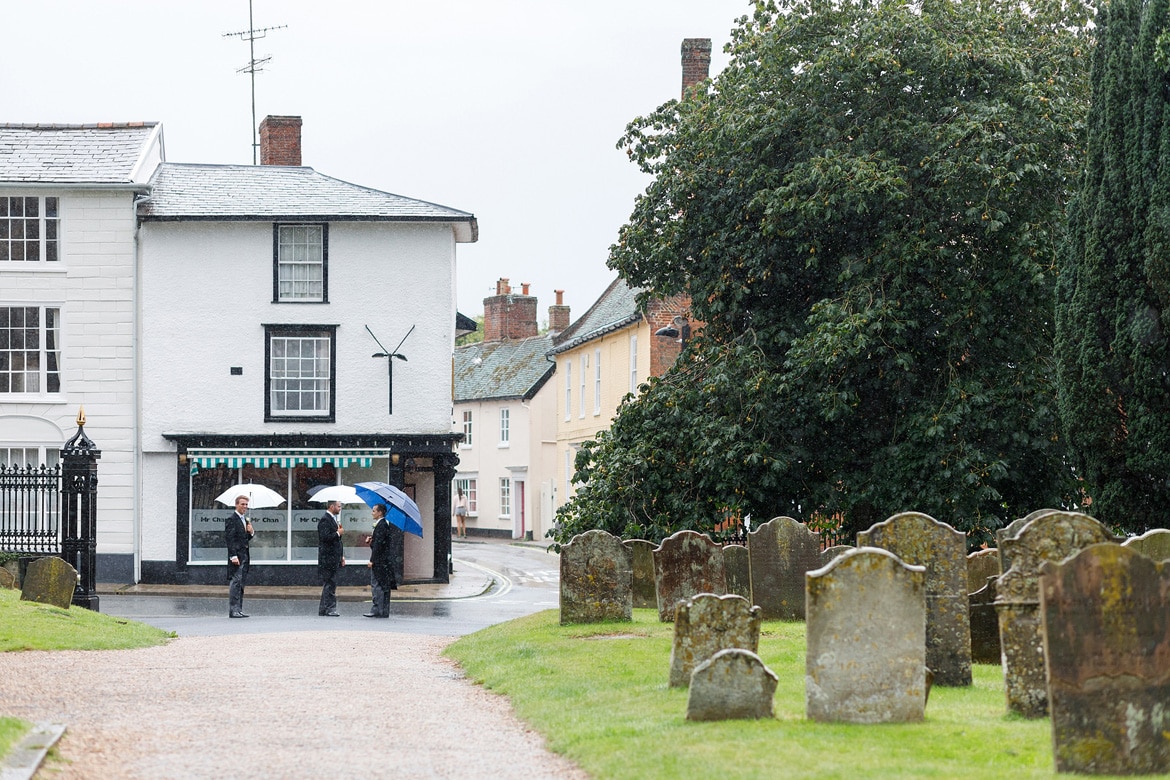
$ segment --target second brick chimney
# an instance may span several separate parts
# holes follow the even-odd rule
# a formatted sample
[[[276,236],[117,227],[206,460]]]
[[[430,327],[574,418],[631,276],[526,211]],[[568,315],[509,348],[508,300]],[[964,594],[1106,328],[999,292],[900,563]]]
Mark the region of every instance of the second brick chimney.
[[[563,304],[563,298],[564,290],[554,290],[556,303],[548,308],[548,317],[549,331],[554,334],[559,333],[567,329],[570,323],[570,306]]]
[[[522,284],[523,294],[514,294],[507,278],[498,279],[496,294],[484,299],[484,341],[489,342],[513,339],[523,339],[538,335],[537,310],[537,297],[527,295],[529,284]]]
[[[688,90],[708,78],[711,58],[712,43],[710,38],[685,38],[682,43],[681,51],[682,59],[682,99],[686,98]]]
[[[259,128],[260,138],[260,161],[262,165],[289,166],[302,166],[301,144],[302,119],[298,116],[275,116],[269,115],[262,121]]]

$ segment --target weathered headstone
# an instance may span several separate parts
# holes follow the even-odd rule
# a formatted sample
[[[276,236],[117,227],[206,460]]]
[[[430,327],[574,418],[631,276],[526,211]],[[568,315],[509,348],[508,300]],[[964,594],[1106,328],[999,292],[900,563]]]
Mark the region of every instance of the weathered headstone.
[[[972,683],[966,543],[966,536],[960,531],[925,514],[904,511],[857,534],[858,545],[874,547],[890,551],[906,564],[926,566],[926,665],[934,672],[934,684],[942,686],[966,686]]]
[[[1129,547],[1155,561],[1170,561],[1170,530],[1164,529],[1153,529],[1140,536],[1130,538],[1123,542],[1123,546]]]
[[[740,595],[726,595],[700,594],[678,604],[676,608],[673,643],[670,660],[669,687],[681,687],[687,685],[695,668],[720,650],[736,648],[758,652],[761,617],[761,610]]]
[[[748,545],[751,562],[752,590],[754,602],[762,608],[764,620],[803,620],[805,616],[804,574],[820,567],[820,535],[790,517],[781,517],[773,519],[750,531]]]
[[[65,560],[55,557],[44,557],[29,562],[23,579],[21,600],[44,603],[66,609],[70,606],[78,580],[78,572]]]
[[[657,602],[661,622],[673,622],[677,603],[701,593],[709,593],[720,595],[726,594],[726,580],[723,551],[721,547],[707,536],[693,531],[680,531],[665,539],[653,552]]]
[[[997,577],[989,577],[985,583],[984,587],[968,595],[971,639],[971,655],[973,663],[994,664],[999,665],[1001,661],[1001,653],[998,618],[995,605]]]
[[[821,567],[825,566],[841,554],[856,548],[851,545],[834,545],[822,550],[820,554],[820,561]]]
[[[7,589],[16,589],[16,577],[10,570],[0,565],[0,588]]]
[[[1011,562],[1005,558],[1003,542],[1007,539],[1014,539],[1022,528],[1033,520],[1045,514],[1059,512],[1060,510],[1045,508],[1036,510],[1021,518],[1016,519],[1003,528],[996,531],[996,548],[999,552],[1000,566],[1000,573],[1006,572],[1010,567]]]
[[[718,652],[695,669],[690,682],[686,719],[696,721],[708,721],[734,719],[760,719],[773,717],[773,701],[778,678],[754,652],[741,649],[727,649]]]
[[[653,558],[654,544],[646,540],[636,539],[622,542],[631,553],[633,608],[657,608],[657,595],[655,585]]]
[[[974,551],[967,556],[967,593],[973,593],[983,588],[986,584],[988,577],[997,577],[1002,573],[999,567],[999,554],[997,549],[991,548]]]
[[[1062,563],[1045,562],[1040,579],[1040,593],[1056,771],[1090,774],[1158,774],[1170,772],[1170,562],[1157,562],[1129,548],[1113,544],[1099,544],[1088,547]]]
[[[740,545],[724,545],[723,550],[727,593],[742,596],[751,604],[752,598],[750,567],[750,555],[747,547]]]
[[[1047,689],[1039,608],[1039,575],[1041,565],[1047,561],[1058,562],[1093,544],[1119,541],[1097,520],[1081,513],[1052,511],[1041,514],[1023,526],[1015,536],[1001,539],[1001,560],[1010,560],[1011,566],[996,582],[996,604],[1005,681],[1005,693],[1008,711],[1031,717],[1042,717],[1047,714]]]
[[[807,573],[806,713],[809,720],[859,723],[923,721],[926,697],[926,606],[925,567],[906,564],[888,551],[864,547],[842,554],[824,568]]]
[[[560,558],[560,624],[632,621],[632,602],[630,553],[619,538],[600,530],[591,530],[576,536],[562,548]]]

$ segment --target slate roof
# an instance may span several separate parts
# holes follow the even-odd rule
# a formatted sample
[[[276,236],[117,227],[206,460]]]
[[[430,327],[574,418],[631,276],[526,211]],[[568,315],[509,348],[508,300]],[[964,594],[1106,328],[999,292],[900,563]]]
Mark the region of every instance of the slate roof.
[[[137,167],[155,133],[161,131],[156,122],[58,125],[50,124],[0,124],[0,183],[133,184]]]
[[[552,347],[552,336],[543,335],[520,340],[510,340],[478,343],[456,348],[454,360],[454,398],[455,402],[517,398],[531,399],[555,371],[555,364],[546,359],[546,355]]]
[[[139,216],[145,220],[248,220],[307,219],[337,221],[390,221],[455,223],[458,241],[473,242],[478,238],[478,224],[473,214],[444,206],[363,187],[321,174],[308,167],[162,163],[151,178],[152,198],[139,207]]]
[[[554,354],[566,351],[579,345],[636,322],[642,318],[642,314],[637,304],[636,296],[640,289],[631,287],[619,276],[606,290],[586,313],[555,337],[555,346],[549,351]]]

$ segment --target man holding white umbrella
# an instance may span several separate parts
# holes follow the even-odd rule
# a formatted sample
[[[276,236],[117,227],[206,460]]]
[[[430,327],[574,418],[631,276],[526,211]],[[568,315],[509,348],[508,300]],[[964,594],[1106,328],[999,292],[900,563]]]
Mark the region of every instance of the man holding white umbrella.
[[[245,517],[249,507],[249,496],[239,495],[234,499],[235,513],[225,520],[225,537],[229,560],[230,577],[229,586],[229,618],[245,618],[249,616],[242,611],[244,589],[250,562],[249,543],[254,534],[252,523]]]
[[[336,578],[339,568],[345,566],[344,550],[342,538],[343,528],[340,519],[341,501],[332,500],[327,503],[327,511],[318,521],[318,571],[323,584],[319,607],[319,616],[340,616],[337,611],[336,588]]]

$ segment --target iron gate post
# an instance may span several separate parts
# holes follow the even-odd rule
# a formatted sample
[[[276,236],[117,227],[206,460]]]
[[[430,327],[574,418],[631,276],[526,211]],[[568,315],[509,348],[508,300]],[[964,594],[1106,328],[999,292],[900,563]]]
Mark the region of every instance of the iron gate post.
[[[97,462],[102,453],[84,433],[85,416],[82,408],[77,417],[78,431],[61,449],[63,502],[62,513],[62,557],[78,571],[79,581],[71,603],[99,612],[99,599],[96,593],[96,528]]]

